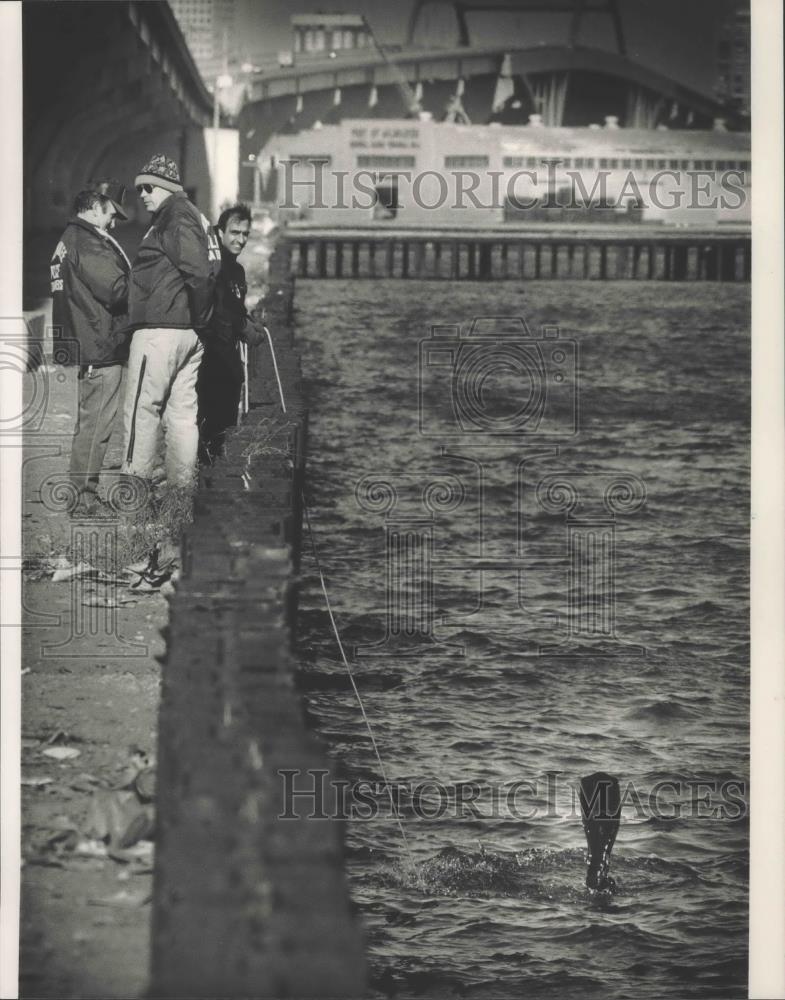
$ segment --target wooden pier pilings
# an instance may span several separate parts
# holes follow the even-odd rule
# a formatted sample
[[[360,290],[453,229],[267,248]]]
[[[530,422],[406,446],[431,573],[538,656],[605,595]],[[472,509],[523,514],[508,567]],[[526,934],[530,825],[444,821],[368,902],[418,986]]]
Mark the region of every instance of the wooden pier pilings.
[[[446,280],[641,280],[746,282],[751,277],[751,239],[749,233],[741,232],[630,229],[596,232],[461,232],[427,233],[410,231],[310,230],[291,227],[285,236],[291,246],[293,274],[305,278],[388,278]]]

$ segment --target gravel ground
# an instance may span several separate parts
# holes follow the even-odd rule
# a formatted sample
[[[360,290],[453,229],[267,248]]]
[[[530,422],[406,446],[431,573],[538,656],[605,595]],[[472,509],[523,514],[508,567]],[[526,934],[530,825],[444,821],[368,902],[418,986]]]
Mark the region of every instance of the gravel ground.
[[[152,843],[142,841],[138,856],[119,861],[106,856],[106,844],[91,834],[91,810],[109,790],[126,783],[143,760],[154,761],[161,668],[155,658],[165,650],[161,630],[168,620],[167,603],[159,591],[133,596],[125,589],[81,578],[53,583],[50,564],[66,551],[73,525],[67,513],[50,510],[43,500],[46,477],[62,474],[67,466],[75,374],[55,369],[26,376],[27,395],[47,380],[49,388],[44,422],[37,433],[27,439],[23,517],[25,627],[22,660],[22,898],[20,928],[20,995],[24,997],[135,997],[143,995],[147,982],[152,879]],[[105,487],[110,484],[120,458],[121,435],[119,423],[110,446]],[[88,604],[110,596],[129,602],[113,610]],[[85,635],[75,635],[83,623]]]

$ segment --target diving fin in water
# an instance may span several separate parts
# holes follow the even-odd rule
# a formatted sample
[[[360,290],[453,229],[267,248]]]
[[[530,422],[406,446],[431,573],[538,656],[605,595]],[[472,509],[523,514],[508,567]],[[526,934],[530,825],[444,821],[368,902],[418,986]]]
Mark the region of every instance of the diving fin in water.
[[[597,772],[580,779],[580,799],[584,831],[588,847],[586,886],[589,890],[611,892],[614,886],[613,880],[608,875],[612,848],[619,828],[621,804],[620,786],[617,778],[604,772]]]

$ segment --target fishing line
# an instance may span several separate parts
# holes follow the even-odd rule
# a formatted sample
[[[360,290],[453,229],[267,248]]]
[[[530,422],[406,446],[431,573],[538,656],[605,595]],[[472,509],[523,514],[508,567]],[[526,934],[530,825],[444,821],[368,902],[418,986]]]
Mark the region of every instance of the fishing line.
[[[278,368],[276,356],[270,331],[265,324],[263,328],[268,340],[270,349],[281,402],[282,410],[286,414],[286,407],[283,390]]]
[[[349,664],[333,613],[315,541],[315,537],[311,524],[309,509],[303,493],[301,493],[312,550],[316,564],[327,609],[337,644],[365,723],[389,798],[391,806],[410,864],[415,871],[414,861],[399,813],[376,740],[359,691]]]
[[[413,857],[393,794],[391,785],[387,777],[386,770],[361,696],[350,667],[333,613],[311,523],[310,514],[304,491],[300,491],[312,550],[318,572],[327,610],[338,647],[371,742],[390,801],[391,806],[411,868],[416,871]],[[272,338],[269,330],[265,324],[264,329],[268,339],[281,401],[282,411],[287,411]]]

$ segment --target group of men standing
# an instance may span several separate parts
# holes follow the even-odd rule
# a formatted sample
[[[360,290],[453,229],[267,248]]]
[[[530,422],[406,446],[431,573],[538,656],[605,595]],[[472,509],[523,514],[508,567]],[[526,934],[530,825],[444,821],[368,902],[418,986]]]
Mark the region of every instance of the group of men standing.
[[[71,453],[69,477],[76,494],[76,512],[91,513],[103,508],[97,484],[119,405],[122,373],[125,367],[123,472],[152,482],[159,478],[159,434],[163,430],[165,479],[170,487],[189,487],[194,479],[198,457],[208,462],[221,452],[225,430],[236,423],[243,378],[240,344],[258,344],[264,335],[250,320],[245,305],[246,286],[244,270],[237,260],[250,233],[251,215],[247,206],[237,204],[222,212],[215,230],[184,192],[176,162],[160,153],[143,165],[134,187],[153,219],[131,262],[110,232],[116,220],[125,220],[123,185],[108,179],[91,182],[75,199],[74,212],[56,248],[50,264],[54,327],[72,348],[67,359],[78,367],[79,409]]]

